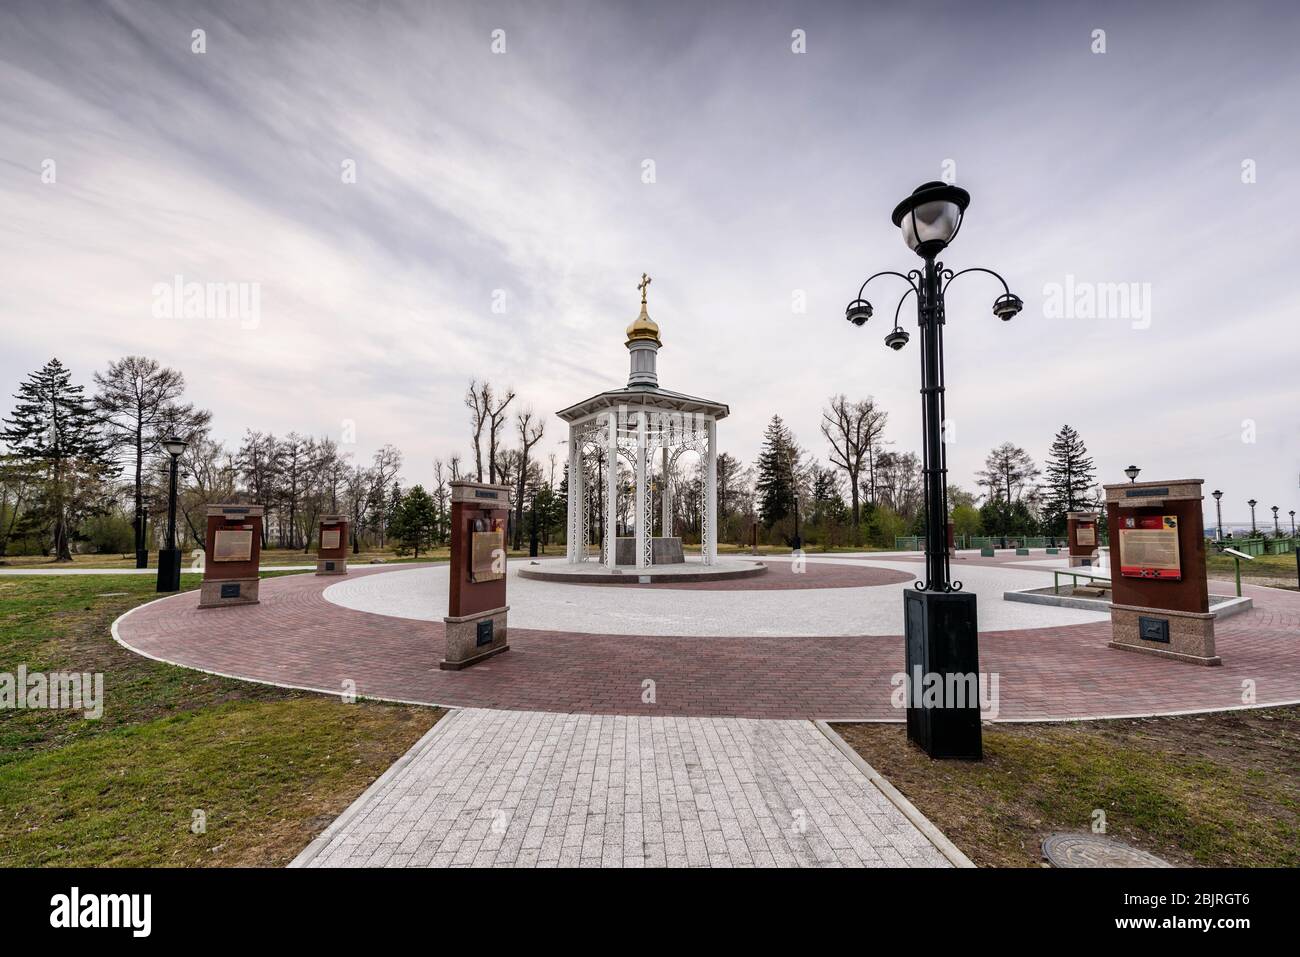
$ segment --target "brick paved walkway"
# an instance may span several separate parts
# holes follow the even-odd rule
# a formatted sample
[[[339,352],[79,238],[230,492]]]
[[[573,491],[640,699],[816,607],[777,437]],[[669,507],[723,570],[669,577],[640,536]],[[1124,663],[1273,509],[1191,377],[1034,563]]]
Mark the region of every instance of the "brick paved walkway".
[[[471,709],[452,713],[295,861],[295,866],[950,866],[949,861],[811,722],[705,718],[639,718]]]
[[[335,693],[354,687],[357,693],[381,698],[453,706],[606,714],[898,720],[902,715],[891,705],[891,677],[903,668],[902,643],[898,636],[799,638],[640,637],[510,629],[511,651],[462,672],[439,671],[444,641],[441,623],[403,620],[341,608],[320,597],[332,580],[308,575],[263,580],[261,605],[199,611],[195,593],[181,594],[137,609],[117,621],[115,633],[131,649],[163,660],[234,676]],[[1000,719],[1036,719],[1149,714],[1242,707],[1244,681],[1252,682],[1258,705],[1300,702],[1300,594],[1247,586],[1256,608],[1218,623],[1217,636],[1224,667],[1206,668],[1108,649],[1109,623],[980,634],[981,670],[999,675]],[[655,703],[641,700],[645,681],[654,681]],[[352,575],[383,574],[387,569],[356,569]]]

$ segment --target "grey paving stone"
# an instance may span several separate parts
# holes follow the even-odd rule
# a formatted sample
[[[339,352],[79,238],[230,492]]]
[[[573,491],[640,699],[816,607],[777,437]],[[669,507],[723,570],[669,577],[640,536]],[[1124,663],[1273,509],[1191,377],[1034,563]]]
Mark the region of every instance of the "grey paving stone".
[[[643,867],[950,866],[924,835],[809,722],[723,718],[633,717],[467,709],[454,713],[428,746],[372,795],[310,860],[310,866]]]

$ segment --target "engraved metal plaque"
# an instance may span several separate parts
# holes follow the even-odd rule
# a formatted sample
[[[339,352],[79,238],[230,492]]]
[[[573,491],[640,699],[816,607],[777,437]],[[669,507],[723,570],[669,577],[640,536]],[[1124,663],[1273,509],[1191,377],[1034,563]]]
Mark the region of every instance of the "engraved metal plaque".
[[[504,529],[489,531],[477,531],[471,534],[471,554],[470,577],[472,582],[481,582],[498,580],[505,577],[505,533]]]
[[[1181,579],[1177,530],[1151,529],[1121,529],[1119,542],[1121,574],[1131,577]]]
[[[476,646],[479,647],[492,644],[494,636],[494,624],[493,619],[489,618],[478,622],[476,628]]]
[[[1149,617],[1139,616],[1139,637],[1143,640],[1165,643],[1170,643],[1168,620]]]
[[[224,599],[231,598],[237,598],[241,597],[241,587],[240,583],[223,583],[220,587],[220,598]]]
[[[323,529],[321,532],[321,538],[320,547],[325,550],[336,549],[340,546],[341,529]]]
[[[1096,546],[1096,535],[1095,526],[1090,524],[1086,525],[1081,524],[1076,527],[1076,534],[1077,544],[1081,546]]]
[[[215,533],[213,562],[245,562],[251,560],[253,530],[235,529],[218,529]]]

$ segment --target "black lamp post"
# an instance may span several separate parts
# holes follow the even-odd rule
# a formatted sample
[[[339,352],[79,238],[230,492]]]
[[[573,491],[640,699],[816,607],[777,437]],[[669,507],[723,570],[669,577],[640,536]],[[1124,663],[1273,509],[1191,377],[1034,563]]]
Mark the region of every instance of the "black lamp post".
[[[176,545],[176,521],[178,462],[180,456],[187,447],[187,440],[174,436],[163,441],[163,446],[170,457],[170,474],[168,508],[168,519],[166,547],[159,552],[157,592],[174,592],[180,590],[180,551]]]
[[[140,569],[147,568],[148,550],[147,537],[147,508],[141,505],[137,512],[137,541],[140,545],[136,549],[136,557],[135,568]]]
[[[1223,535],[1221,505],[1222,491],[1216,489],[1211,493],[1216,502],[1216,540],[1222,541]]]
[[[1252,499],[1247,502],[1251,510],[1252,538],[1257,536],[1257,531],[1255,515],[1255,509],[1257,504],[1258,504],[1256,500]]]
[[[1296,513],[1295,510],[1290,510],[1289,514],[1291,521],[1291,526],[1292,538],[1296,537],[1296,533],[1295,518]]]
[[[1275,530],[1275,538],[1280,538],[1280,530],[1278,518],[1279,508],[1277,505],[1271,507],[1274,516]]]
[[[1137,477],[1141,470],[1140,468],[1134,465],[1129,465],[1124,471],[1131,483],[1135,482]]]
[[[997,273],[979,266],[953,272],[935,259],[957,236],[971,197],[963,188],[933,181],[920,186],[894,209],[891,222],[901,230],[905,242],[924,262],[924,270],[881,271],[867,278],[845,312],[847,320],[860,327],[872,317],[874,307],[862,297],[868,282],[885,275],[901,278],[909,285],[897,304],[893,328],[885,337],[885,345],[898,352],[911,338],[898,322],[904,300],[916,295],[921,343],[921,387],[923,422],[923,466],[926,518],[925,579],[903,595],[909,699],[907,714],[908,737],[933,757],[982,758],[979,701],[944,701],[942,706],[922,705],[917,680],[933,675],[963,674],[978,678],[978,645],[975,594],[961,592],[962,582],[951,580],[946,535],[947,503],[945,450],[942,431],[945,414],[943,347],[946,289],[953,279],[968,272],[985,272],[1001,282],[1004,293],[993,302],[992,313],[1005,322],[1019,313],[1024,305]],[[944,680],[945,690],[955,683]]]

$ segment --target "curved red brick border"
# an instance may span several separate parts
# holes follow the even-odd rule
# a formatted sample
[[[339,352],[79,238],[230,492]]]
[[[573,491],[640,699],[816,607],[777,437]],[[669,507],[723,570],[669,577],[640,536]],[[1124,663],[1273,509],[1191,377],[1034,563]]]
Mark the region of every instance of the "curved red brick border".
[[[358,695],[430,704],[587,713],[899,720],[902,715],[890,705],[891,676],[903,668],[901,637],[755,638],[647,637],[561,633],[511,628],[511,651],[461,672],[438,670],[443,647],[442,625],[352,611],[325,601],[321,591],[338,580],[302,575],[263,580],[260,605],[199,611],[196,593],[182,593],[139,607],[114,623],[114,636],[130,649],[164,661],[241,678],[336,693],[354,684]],[[1300,596],[1274,589],[1247,588],[1257,607],[1220,623],[1217,632],[1223,668],[1204,668],[1106,648],[1108,623],[981,634],[981,669],[998,675],[1001,720],[1044,720],[1230,709],[1243,706],[1243,681],[1253,681],[1258,705],[1300,702]],[[375,574],[394,569],[356,569],[351,574]],[[647,681],[653,681],[653,703],[645,701]]]

